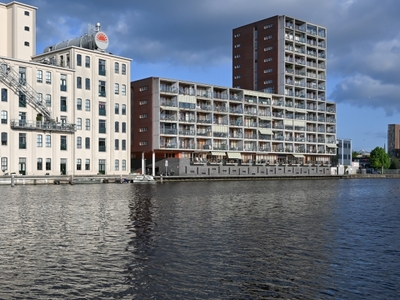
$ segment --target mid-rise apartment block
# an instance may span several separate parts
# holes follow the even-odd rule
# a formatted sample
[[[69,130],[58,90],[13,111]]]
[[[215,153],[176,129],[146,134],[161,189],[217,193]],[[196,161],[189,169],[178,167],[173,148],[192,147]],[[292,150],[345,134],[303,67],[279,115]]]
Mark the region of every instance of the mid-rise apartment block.
[[[396,158],[400,157],[400,124],[389,124],[388,127],[388,132],[387,136],[388,142],[387,140],[388,146],[388,154],[392,157],[396,157]]]
[[[0,88],[1,92],[0,111],[1,117],[0,128],[1,140],[0,149],[1,169],[3,173],[13,173],[27,175],[61,175],[126,174],[130,172],[130,59],[114,55],[105,51],[110,41],[98,24],[82,37],[58,43],[48,47],[40,54],[35,54],[36,42],[36,7],[16,2],[5,4],[0,3],[0,37],[4,42],[0,44]]]

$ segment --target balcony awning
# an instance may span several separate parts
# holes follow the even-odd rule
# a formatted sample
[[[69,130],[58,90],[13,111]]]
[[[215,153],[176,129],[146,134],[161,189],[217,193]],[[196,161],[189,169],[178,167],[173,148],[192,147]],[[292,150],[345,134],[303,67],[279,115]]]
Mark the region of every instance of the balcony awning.
[[[241,158],[241,153],[239,152],[227,152],[228,158],[233,159],[241,159],[242,157]]]
[[[304,158],[304,155],[300,154],[292,154],[294,157],[299,158]]]
[[[263,128],[259,128],[259,132],[262,134],[267,135],[272,135],[273,133],[271,129]]]
[[[213,151],[212,153],[211,151],[211,155],[216,156],[225,156],[226,155],[225,152],[217,152]]]

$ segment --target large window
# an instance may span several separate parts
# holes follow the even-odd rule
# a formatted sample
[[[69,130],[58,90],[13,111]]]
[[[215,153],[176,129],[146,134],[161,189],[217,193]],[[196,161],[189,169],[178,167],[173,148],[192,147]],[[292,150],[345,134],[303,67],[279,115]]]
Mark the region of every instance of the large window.
[[[26,149],[26,133],[19,133],[19,149]]]
[[[126,65],[124,64],[122,64],[122,68],[121,71],[122,75],[126,75]]]
[[[86,159],[85,162],[85,170],[90,170],[90,159]]]
[[[117,62],[115,62],[114,66],[115,64],[115,73],[118,74],[119,72],[119,63]]]
[[[126,160],[122,160],[122,171],[126,171]]]
[[[119,104],[117,103],[115,103],[115,114],[119,114]]]
[[[104,159],[99,159],[99,173],[101,174],[105,174],[106,160]]]
[[[19,83],[22,85],[26,85],[26,68],[24,67],[19,67]]]
[[[85,101],[85,111],[90,111],[90,101],[91,100],[87,99]]]
[[[77,170],[81,170],[82,168],[82,160],[81,159],[77,159],[76,171]]]
[[[50,94],[46,94],[46,99],[45,103],[46,107],[51,107],[51,95]]]
[[[82,77],[77,77],[77,89],[81,89],[82,87]]]
[[[1,110],[1,124],[7,124],[8,122],[8,112],[3,110],[2,112]]]
[[[43,94],[41,93],[37,93],[37,100],[39,103],[43,103]]]
[[[46,72],[46,84],[51,84],[51,72],[47,71]]]
[[[37,81],[38,83],[42,83],[43,81],[43,71],[41,70],[37,70]]]
[[[77,98],[77,110],[82,110],[82,99],[81,98]]]
[[[81,54],[77,54],[77,66],[82,66],[82,55]]]
[[[106,82],[101,80],[99,82],[99,96],[104,97],[106,97]]]
[[[119,132],[119,123],[117,120],[115,123],[115,132]]]
[[[122,133],[126,133],[126,123],[124,122],[122,122]]]
[[[7,102],[8,100],[8,90],[6,88],[2,88],[1,91],[1,101],[3,102]]]
[[[85,139],[85,149],[90,149],[90,139],[91,138],[87,137]]]
[[[122,140],[121,143],[121,150],[126,150],[126,140]]]
[[[86,90],[90,90],[90,78],[85,78],[85,88]]]
[[[41,134],[37,134],[37,147],[43,147],[43,135]]]
[[[119,139],[115,139],[115,150],[119,150]]]
[[[47,171],[51,170],[51,158],[46,158],[46,169]]]
[[[19,107],[26,107],[26,95],[22,92],[20,90],[19,95]]]
[[[86,130],[90,130],[90,119],[86,119],[85,122],[85,128]]]
[[[122,84],[121,89],[121,94],[125,96],[126,94],[126,85],[124,84]]]
[[[4,173],[7,169],[8,171],[8,158],[6,157],[2,157],[1,160],[1,169]]]
[[[46,147],[49,148],[51,147],[51,135],[46,135]]]
[[[60,77],[60,91],[67,91],[67,76],[65,74],[61,74]]]
[[[106,120],[99,120],[99,133],[106,133]]]
[[[67,136],[60,136],[60,150],[67,150]]]
[[[2,132],[1,135],[1,145],[7,145],[7,134],[6,132]]]
[[[85,58],[85,67],[90,68],[90,58],[91,57],[87,56]]]
[[[105,60],[101,59],[99,59],[99,75],[106,75],[106,66],[105,62],[106,64]]]
[[[106,103],[104,102],[99,102],[99,115],[102,116],[106,116]]]
[[[116,83],[114,85],[115,94],[119,94],[119,85],[120,84]]]
[[[99,138],[99,152],[106,152],[106,139],[104,138]]]
[[[122,103],[121,110],[122,115],[126,115],[126,106],[127,105],[123,104]]]
[[[77,143],[76,141],[77,145],[77,149],[81,149],[82,147],[82,137],[77,137]]]
[[[60,99],[60,111],[65,112],[67,111],[67,98],[63,96],[61,96]]]
[[[43,168],[43,159],[41,158],[37,158],[37,170],[42,170]]]
[[[119,171],[119,161],[117,158],[115,161],[115,171]]]
[[[77,130],[81,130],[82,128],[82,119],[81,118],[77,118],[76,128]]]

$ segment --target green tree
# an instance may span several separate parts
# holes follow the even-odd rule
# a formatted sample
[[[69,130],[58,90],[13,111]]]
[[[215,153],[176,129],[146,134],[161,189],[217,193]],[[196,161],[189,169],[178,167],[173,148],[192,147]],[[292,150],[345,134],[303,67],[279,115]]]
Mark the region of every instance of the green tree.
[[[391,158],[390,161],[390,167],[388,168],[393,169],[400,169],[400,161],[396,158]]]
[[[386,153],[384,149],[380,147],[377,147],[371,151],[369,160],[370,162],[371,167],[375,168],[376,169],[381,168],[383,174],[383,170],[385,167],[385,169],[389,168],[390,164],[390,159],[389,154]]]

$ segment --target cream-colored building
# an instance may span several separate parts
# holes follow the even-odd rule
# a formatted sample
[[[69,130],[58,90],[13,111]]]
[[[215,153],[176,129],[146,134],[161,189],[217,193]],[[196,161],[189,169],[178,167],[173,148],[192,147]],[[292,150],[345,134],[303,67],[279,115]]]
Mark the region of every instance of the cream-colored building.
[[[130,168],[130,59],[114,55],[106,52],[109,40],[98,24],[91,31],[79,38],[62,42],[46,48],[42,54],[35,54],[36,44],[36,12],[37,8],[17,2],[5,4],[0,3],[0,39],[5,42],[0,43],[0,88],[1,92],[0,107],[0,153],[2,173],[12,173],[30,175],[86,175],[103,174],[112,175],[129,174]]]

